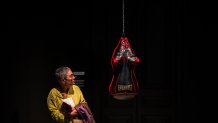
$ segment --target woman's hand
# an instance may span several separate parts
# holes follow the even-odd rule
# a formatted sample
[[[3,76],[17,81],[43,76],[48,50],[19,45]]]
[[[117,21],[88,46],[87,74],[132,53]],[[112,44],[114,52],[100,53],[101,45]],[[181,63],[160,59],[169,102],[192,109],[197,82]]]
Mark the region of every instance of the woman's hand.
[[[61,93],[64,99],[66,99],[68,95],[67,93]]]
[[[79,115],[78,114],[78,113],[76,109],[74,108],[72,108],[72,112],[71,110],[70,114],[72,117],[73,118]]]

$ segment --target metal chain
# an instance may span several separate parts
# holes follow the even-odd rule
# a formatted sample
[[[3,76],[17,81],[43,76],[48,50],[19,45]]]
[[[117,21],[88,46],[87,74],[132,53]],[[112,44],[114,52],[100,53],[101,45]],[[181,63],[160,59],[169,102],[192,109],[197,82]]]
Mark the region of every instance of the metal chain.
[[[123,31],[122,29],[124,35],[125,27],[124,23],[125,25],[124,17],[125,19],[124,12],[124,0],[123,0],[122,9],[122,17],[123,21],[122,19],[123,23],[122,21],[123,27]]]

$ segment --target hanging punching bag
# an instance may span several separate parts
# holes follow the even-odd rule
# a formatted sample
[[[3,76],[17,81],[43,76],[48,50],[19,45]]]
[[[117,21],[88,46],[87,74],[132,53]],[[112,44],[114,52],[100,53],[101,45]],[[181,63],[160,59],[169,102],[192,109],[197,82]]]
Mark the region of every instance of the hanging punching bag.
[[[137,79],[135,73],[135,69],[136,65],[140,62],[139,58],[135,56],[135,54],[129,42],[127,37],[124,37],[122,36],[119,41],[112,54],[111,60],[111,64],[113,72],[113,74],[109,87],[109,92],[115,99],[124,100],[135,98],[133,97],[138,94],[139,90],[139,87]]]

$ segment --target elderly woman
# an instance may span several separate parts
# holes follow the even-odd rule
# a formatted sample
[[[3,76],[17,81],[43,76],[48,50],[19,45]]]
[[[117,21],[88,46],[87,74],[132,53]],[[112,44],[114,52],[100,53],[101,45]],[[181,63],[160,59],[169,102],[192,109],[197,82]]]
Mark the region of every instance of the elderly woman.
[[[49,110],[51,114],[52,119],[59,123],[81,123],[85,122],[91,119],[83,119],[83,116],[86,115],[89,117],[92,118],[90,122],[94,122],[90,109],[89,109],[86,101],[80,89],[76,84],[75,86],[75,77],[72,71],[69,67],[61,67],[56,70],[55,75],[60,86],[56,88],[52,88],[49,93],[47,99],[47,105]],[[80,114],[80,110],[85,110],[89,113],[84,114]],[[81,105],[84,107],[88,107],[86,108],[81,108],[80,104]]]

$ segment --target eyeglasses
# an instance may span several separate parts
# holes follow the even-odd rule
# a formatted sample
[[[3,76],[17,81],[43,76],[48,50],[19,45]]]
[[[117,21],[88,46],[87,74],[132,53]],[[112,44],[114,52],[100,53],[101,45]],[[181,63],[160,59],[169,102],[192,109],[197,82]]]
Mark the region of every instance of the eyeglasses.
[[[73,76],[75,80],[76,77],[78,76],[74,76],[75,75],[68,77],[72,79],[69,79],[65,78],[64,80],[68,81],[72,81],[73,80]]]
[[[70,78],[76,77],[75,78],[77,77],[73,74],[69,75],[69,79]]]

